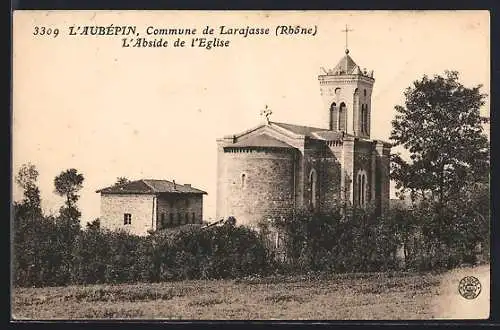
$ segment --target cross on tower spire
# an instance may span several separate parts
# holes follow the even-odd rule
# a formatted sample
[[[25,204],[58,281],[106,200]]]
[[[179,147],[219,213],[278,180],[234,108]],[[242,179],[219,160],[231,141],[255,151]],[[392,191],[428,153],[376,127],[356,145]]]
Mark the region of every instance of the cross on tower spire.
[[[349,53],[348,46],[348,32],[352,32],[353,30],[348,28],[348,26],[346,23],[345,29],[341,30],[341,32],[345,32],[346,39],[345,40],[345,53],[347,54]]]

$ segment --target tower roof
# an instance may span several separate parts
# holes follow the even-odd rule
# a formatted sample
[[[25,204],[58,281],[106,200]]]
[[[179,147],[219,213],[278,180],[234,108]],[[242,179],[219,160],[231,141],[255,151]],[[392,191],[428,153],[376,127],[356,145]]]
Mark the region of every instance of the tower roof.
[[[333,71],[334,73],[343,74],[355,74],[355,69],[359,67],[349,55],[346,51],[346,54],[338,63],[334,68]]]
[[[333,69],[328,70],[322,69],[328,75],[340,76],[343,75],[358,75],[371,78],[373,79],[373,69],[369,72],[365,69],[361,69],[351,57],[349,54],[349,50],[346,49],[345,54]]]

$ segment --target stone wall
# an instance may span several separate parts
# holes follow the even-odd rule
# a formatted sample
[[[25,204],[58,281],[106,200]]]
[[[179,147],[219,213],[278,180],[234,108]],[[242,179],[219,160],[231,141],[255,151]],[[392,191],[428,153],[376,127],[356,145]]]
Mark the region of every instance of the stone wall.
[[[157,229],[190,223],[189,224],[195,223],[200,224],[202,223],[202,195],[172,194],[160,194],[157,199]]]
[[[112,230],[123,229],[133,234],[140,235],[146,235],[148,230],[153,229],[154,209],[154,195],[140,194],[101,194],[100,217],[100,222],[102,227]],[[125,212],[131,214],[131,224],[127,225],[124,224],[124,216]]]
[[[354,179],[353,199],[356,203],[358,200],[358,174],[360,170],[366,172],[367,179],[366,192],[366,197],[367,203],[374,202],[376,199],[376,195],[372,196],[372,194],[378,192],[372,190],[372,186],[374,182],[374,174],[372,170],[372,162],[373,142],[369,141],[357,140],[355,143],[353,179]]]
[[[304,149],[304,168],[303,177],[304,187],[304,203],[302,206],[308,208],[312,202],[312,196],[311,173],[313,168],[317,175],[316,196],[317,210],[328,211],[339,204],[341,197],[341,188],[340,184],[341,178],[341,168],[340,159],[342,145],[329,147],[323,141],[309,140]]]
[[[224,155],[224,161],[221,165],[218,182],[221,186],[218,192],[218,217],[235,216],[237,224],[255,226],[260,221],[268,216],[280,215],[293,209],[294,205],[294,193],[296,185],[295,169],[296,163],[293,158],[298,156],[293,149],[251,149],[225,150]]]

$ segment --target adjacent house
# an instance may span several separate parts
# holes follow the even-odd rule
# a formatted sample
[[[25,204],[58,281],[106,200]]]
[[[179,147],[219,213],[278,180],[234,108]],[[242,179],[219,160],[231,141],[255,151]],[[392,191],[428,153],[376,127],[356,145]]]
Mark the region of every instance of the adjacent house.
[[[96,192],[101,194],[100,217],[101,227],[112,230],[123,229],[133,234],[144,235],[149,231],[185,224],[202,224],[203,198],[206,192],[195,188],[188,184],[179,184],[174,181],[147,179],[142,179],[101,189]]]

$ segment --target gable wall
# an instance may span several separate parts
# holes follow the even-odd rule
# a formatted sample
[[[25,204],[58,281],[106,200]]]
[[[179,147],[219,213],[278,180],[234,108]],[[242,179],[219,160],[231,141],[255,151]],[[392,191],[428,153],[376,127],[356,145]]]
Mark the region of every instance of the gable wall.
[[[101,194],[100,218],[101,226],[111,230],[122,229],[137,235],[145,235],[149,229],[152,229],[153,206],[153,199],[154,195],[138,194]],[[130,225],[124,225],[124,213],[130,213],[132,216],[132,220]]]

